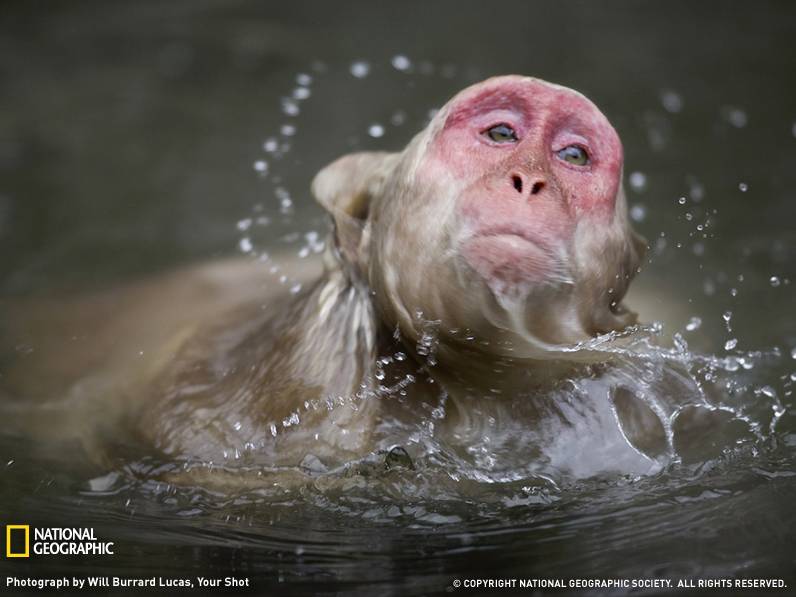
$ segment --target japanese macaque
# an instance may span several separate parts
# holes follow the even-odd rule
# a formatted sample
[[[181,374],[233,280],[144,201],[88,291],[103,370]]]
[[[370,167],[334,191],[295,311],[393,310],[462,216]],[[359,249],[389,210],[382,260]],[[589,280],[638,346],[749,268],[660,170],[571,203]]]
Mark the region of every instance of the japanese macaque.
[[[469,87],[452,98],[402,152],[348,154],[323,169],[312,182],[312,193],[331,216],[333,227],[321,274],[298,296],[263,286],[251,269],[224,276],[196,272],[173,283],[184,295],[170,306],[180,317],[160,317],[156,335],[136,340],[144,332],[128,328],[128,348],[147,357],[122,387],[101,386],[99,403],[112,392],[124,396],[124,415],[140,437],[175,459],[323,469],[400,445],[404,455],[421,458],[417,430],[429,434],[454,454],[473,454],[473,447],[493,438],[488,450],[523,450],[522,462],[585,475],[607,470],[644,471],[669,448],[668,429],[651,407],[623,389],[614,403],[608,397],[612,382],[598,382],[594,369],[573,387],[582,400],[579,407],[556,384],[577,370],[609,358],[582,345],[598,335],[625,329],[637,319],[621,302],[644,254],[645,242],[630,228],[622,183],[623,149],[616,131],[590,100],[575,91],[533,78],[503,75]],[[164,302],[161,294],[135,300],[142,319]],[[186,308],[196,294],[204,296],[201,308]],[[513,430],[515,434],[498,446],[494,438]]]

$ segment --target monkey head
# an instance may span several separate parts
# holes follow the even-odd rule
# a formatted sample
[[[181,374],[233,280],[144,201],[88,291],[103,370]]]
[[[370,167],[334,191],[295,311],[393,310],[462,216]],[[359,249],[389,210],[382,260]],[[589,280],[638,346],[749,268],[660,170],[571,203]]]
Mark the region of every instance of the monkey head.
[[[605,116],[586,97],[570,89],[528,77],[502,75],[472,86],[453,97],[401,153],[361,153],[344,156],[322,170],[313,181],[313,193],[334,218],[337,252],[351,273],[370,288],[383,321],[413,339],[420,335],[420,321],[439,321],[439,333],[454,344],[467,333],[496,354],[541,358],[601,333],[624,328],[636,320],[621,302],[642,258],[646,243],[630,227],[622,182],[623,150],[618,135]]]

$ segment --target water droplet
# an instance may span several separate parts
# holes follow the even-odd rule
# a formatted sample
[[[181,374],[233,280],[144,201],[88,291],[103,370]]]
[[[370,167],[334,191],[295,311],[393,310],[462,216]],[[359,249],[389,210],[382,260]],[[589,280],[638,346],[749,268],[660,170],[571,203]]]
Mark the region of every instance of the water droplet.
[[[441,71],[442,78],[452,78],[457,74],[457,70],[456,66],[450,64],[446,64],[442,66]]]
[[[725,343],[724,348],[726,350],[730,350],[734,349],[737,346],[738,340],[734,338],[729,340]]]
[[[792,350],[791,348],[791,358],[795,360],[796,360],[796,348],[795,346]]]
[[[280,131],[283,136],[291,136],[295,135],[296,131],[296,127],[294,125],[286,124],[281,127]]]
[[[381,369],[377,369],[375,373],[375,378],[378,380],[384,380],[385,378],[385,374],[383,370]]]
[[[238,421],[234,423],[233,427],[236,431],[240,431],[240,430],[242,427],[242,423],[239,421]]]
[[[394,357],[396,361],[403,361],[407,358],[406,357],[405,353],[401,352],[396,352],[398,353],[395,353]]]
[[[748,188],[749,188],[747,184],[743,182],[740,182],[738,186],[739,190],[742,192],[747,192]]]
[[[434,73],[434,64],[429,61],[424,60],[419,63],[418,69],[421,74],[426,75],[430,75]]]
[[[688,353],[688,343],[679,332],[673,335],[673,342],[677,350],[682,353]]]
[[[697,181],[692,179],[689,188],[689,194],[693,201],[699,203],[704,197],[704,188],[701,183]]]
[[[408,70],[411,66],[411,61],[404,55],[397,55],[392,58],[391,63],[395,69],[400,71],[404,71]]]
[[[245,237],[239,240],[239,247],[242,252],[247,253],[251,252],[253,248],[252,241],[247,237]]]
[[[679,94],[672,90],[664,90],[661,94],[661,103],[666,110],[671,113],[678,113],[682,110],[683,104],[683,100]]]
[[[368,128],[368,133],[371,137],[378,138],[382,137],[384,134],[384,127],[379,124],[373,124]]]
[[[403,125],[406,121],[407,117],[406,113],[404,111],[398,110],[390,117],[390,121],[392,125],[397,126]]]
[[[730,311],[726,311],[722,316],[723,321],[725,322],[725,326],[728,332],[732,332],[731,324],[732,312]]]
[[[253,166],[254,170],[260,173],[266,173],[268,169],[268,165],[266,161],[262,160],[259,160],[254,162]]]
[[[285,114],[289,116],[296,116],[299,114],[300,110],[297,104],[292,99],[288,98],[282,98],[282,109]]]
[[[282,421],[283,427],[287,427],[298,424],[300,421],[298,413],[294,412],[287,418]]]
[[[369,74],[370,70],[370,64],[365,61],[356,61],[351,64],[350,68],[350,72],[354,77],[359,78],[365,78]]]
[[[301,291],[302,285],[299,283],[297,283],[292,286],[291,285],[290,292],[292,294],[297,294]]]
[[[645,206],[641,204],[636,204],[631,207],[630,212],[630,216],[633,221],[638,222],[643,222],[646,217],[647,211]]]
[[[276,196],[280,203],[280,213],[286,214],[291,212],[293,203],[289,193],[284,187],[277,187],[274,191]]]
[[[760,392],[766,396],[770,398],[775,398],[776,396],[776,392],[772,387],[767,385],[760,388]]]
[[[306,87],[296,87],[292,93],[292,97],[296,100],[305,100],[309,98],[312,92]]]
[[[647,178],[645,174],[639,171],[635,171],[630,174],[628,180],[630,186],[633,190],[638,191],[642,191],[646,188],[647,182]]]
[[[705,251],[705,247],[704,243],[700,242],[696,242],[692,247],[692,250],[695,255],[700,257],[704,255]]]
[[[681,205],[683,205],[685,204],[687,200],[686,197],[683,196],[678,199],[678,203]]]
[[[715,294],[716,289],[715,284],[712,279],[708,278],[703,281],[703,291],[706,296],[711,296]]]
[[[243,231],[245,231],[249,229],[252,223],[252,219],[250,218],[246,218],[237,222],[237,226],[238,230]]]
[[[692,316],[686,326],[686,331],[694,331],[700,328],[702,324],[702,319],[696,316]]]
[[[273,153],[277,151],[278,147],[278,140],[272,137],[268,139],[263,143],[263,148],[266,152]]]
[[[270,431],[272,435],[272,436],[276,437],[277,433],[277,429],[276,425],[272,423],[270,426]]]
[[[733,126],[737,128],[743,128],[748,123],[748,117],[744,110],[737,107],[727,106],[723,110],[726,120]]]
[[[769,280],[769,282],[772,287],[776,287],[780,286],[781,282],[780,278],[776,276],[771,276]]]
[[[796,122],[795,122],[792,127],[791,131],[793,136],[796,137]]]
[[[299,73],[296,77],[296,84],[303,86],[309,86],[312,82],[312,76],[308,74],[304,73]]]

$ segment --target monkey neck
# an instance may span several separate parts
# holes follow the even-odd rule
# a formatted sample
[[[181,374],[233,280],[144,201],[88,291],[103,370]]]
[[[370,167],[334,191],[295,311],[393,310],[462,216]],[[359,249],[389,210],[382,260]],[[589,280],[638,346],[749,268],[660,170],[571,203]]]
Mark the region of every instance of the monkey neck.
[[[518,388],[527,389],[547,387],[573,373],[577,364],[560,359],[514,358],[498,355],[451,338],[434,337],[430,346],[422,346],[422,338],[414,341],[396,336],[395,326],[390,326],[390,314],[377,312],[370,287],[360,268],[343,257],[335,245],[324,256],[326,270],[323,279],[308,297],[309,308],[314,314],[315,325],[304,326],[304,345],[328,357],[327,369],[335,371],[334,379],[345,378],[353,391],[373,382],[377,359],[403,352],[412,356],[411,362],[393,363],[390,368],[401,375],[419,369],[451,391],[510,393]],[[341,387],[339,395],[346,395],[345,389]]]
[[[367,290],[360,285],[352,283],[339,268],[328,271],[306,296],[290,327],[298,336],[293,338],[295,354],[300,357],[293,362],[300,363],[304,377],[307,363],[312,363],[311,376],[317,384],[325,388],[327,394],[348,395],[359,387],[360,382],[369,372],[375,359],[375,339],[376,327],[375,318]],[[304,359],[303,355],[312,357]]]
[[[312,445],[314,454],[326,463],[364,456],[368,452],[379,406],[377,401],[367,399],[361,387],[363,380],[370,378],[375,361],[375,320],[366,290],[351,284],[339,269],[331,269],[301,296],[284,297],[291,303],[286,312],[277,311],[277,316],[257,332],[259,368],[256,378],[259,388],[250,394],[257,402],[254,409],[266,424],[275,424],[280,434],[289,432],[291,440],[279,446],[278,461],[296,463],[306,454],[306,446]],[[283,430],[295,412],[299,424],[291,425],[288,431]]]
[[[542,359],[514,358],[496,355],[457,344],[441,343],[436,354],[437,363],[431,370],[431,374],[442,383],[469,393],[500,394],[510,395],[519,390],[542,390],[550,387],[565,378],[572,376],[581,364],[560,359]]]
[[[431,342],[422,336],[418,341],[398,334],[384,322],[379,327],[377,355],[390,364],[384,370],[388,377],[381,385],[393,386],[409,373],[418,381],[425,379],[435,384],[436,389],[432,394],[442,390],[449,396],[464,395],[512,395],[520,391],[543,390],[551,387],[561,380],[572,376],[582,364],[560,359],[539,359],[515,358],[498,355],[443,337],[437,337]],[[411,358],[396,362],[395,356],[403,352]],[[418,389],[421,394],[428,389],[428,385],[420,384]]]

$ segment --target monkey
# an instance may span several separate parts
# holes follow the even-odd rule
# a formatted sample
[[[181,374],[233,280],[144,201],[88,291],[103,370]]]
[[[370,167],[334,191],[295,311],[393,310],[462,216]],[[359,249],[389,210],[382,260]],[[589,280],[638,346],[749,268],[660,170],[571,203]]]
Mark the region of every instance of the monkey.
[[[321,473],[373,454],[387,454],[385,462],[412,468],[424,434],[445,446],[449,456],[507,474],[518,461],[500,456],[522,452],[523,470],[531,474],[552,470],[580,477],[611,471],[642,473],[656,470],[672,451],[672,409],[640,400],[632,384],[640,372],[633,366],[609,366],[617,357],[604,346],[620,346],[638,320],[623,300],[645,254],[646,242],[630,225],[622,180],[624,149],[612,124],[589,99],[574,90],[530,77],[512,75],[489,78],[456,94],[400,152],[363,152],[345,155],[322,169],[311,182],[312,194],[330,217],[332,228],[321,268],[302,266],[303,289],[298,295],[263,283],[254,264],[195,269],[160,286],[161,293],[136,293],[138,316],[160,309],[156,334],[111,325],[92,344],[105,360],[106,375],[94,379],[92,409],[106,414],[109,392],[119,396],[117,413],[141,442],[176,460],[244,467],[295,467]],[[666,373],[668,387],[693,392],[693,382],[677,371]],[[119,344],[141,353],[136,366],[130,353],[119,357]],[[171,291],[178,297],[165,312],[162,304]],[[106,372],[110,369],[126,371],[124,383]],[[85,393],[85,378],[71,390]],[[121,332],[134,341],[119,342]]]

